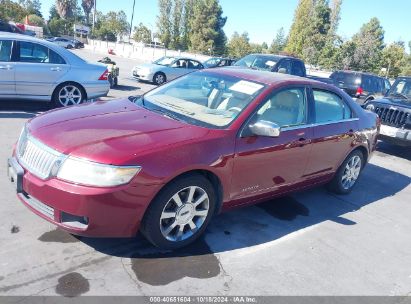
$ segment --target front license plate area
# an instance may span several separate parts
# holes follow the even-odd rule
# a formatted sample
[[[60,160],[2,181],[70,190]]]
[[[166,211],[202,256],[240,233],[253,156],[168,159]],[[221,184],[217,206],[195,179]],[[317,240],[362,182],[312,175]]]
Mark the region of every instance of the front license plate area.
[[[8,169],[7,171],[10,182],[14,185],[15,188],[17,193],[22,193],[23,191],[23,178],[24,172],[23,168],[19,165],[15,158],[10,158],[8,161]]]

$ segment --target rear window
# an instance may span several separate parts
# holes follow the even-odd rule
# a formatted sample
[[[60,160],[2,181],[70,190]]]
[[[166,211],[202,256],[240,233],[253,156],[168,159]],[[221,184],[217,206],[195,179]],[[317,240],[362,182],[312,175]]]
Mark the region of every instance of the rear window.
[[[334,82],[338,84],[339,83],[343,84],[347,86],[357,86],[361,85],[361,74],[353,73],[347,73],[339,72],[335,72],[329,77],[334,80]]]

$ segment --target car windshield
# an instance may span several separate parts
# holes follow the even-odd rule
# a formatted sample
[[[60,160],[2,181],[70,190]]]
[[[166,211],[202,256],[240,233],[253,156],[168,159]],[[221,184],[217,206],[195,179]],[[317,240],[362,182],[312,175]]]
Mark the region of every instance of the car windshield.
[[[168,66],[172,64],[177,58],[173,57],[171,57],[165,56],[167,57],[163,57],[153,62],[155,64],[164,66]]]
[[[239,78],[207,72],[196,72],[185,76],[151,91],[145,95],[139,102],[143,106],[156,112],[160,112],[164,115],[196,125],[217,128],[224,128],[231,124],[238,116],[255,98],[265,87],[263,84]]]
[[[240,66],[252,68],[262,70],[271,70],[279,60],[280,58],[276,56],[254,55],[247,55],[238,61],[233,65],[238,66]]]
[[[208,60],[204,62],[204,66],[209,67],[216,66],[221,62],[221,58],[212,58],[208,59]]]
[[[392,96],[399,97],[409,100],[407,101],[411,101],[411,79],[398,79],[393,85],[390,90],[389,92],[389,96]]]

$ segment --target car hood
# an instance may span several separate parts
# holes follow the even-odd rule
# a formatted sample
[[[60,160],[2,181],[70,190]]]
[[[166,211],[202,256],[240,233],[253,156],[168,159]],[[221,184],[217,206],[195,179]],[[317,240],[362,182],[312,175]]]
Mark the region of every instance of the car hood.
[[[102,163],[117,165],[133,165],[139,157],[147,154],[164,150],[165,152],[174,146],[191,142],[204,137],[209,131],[208,129],[187,124],[158,114],[136,105],[127,99],[112,101],[100,102],[51,111],[36,117],[29,122],[28,127],[30,134],[48,146],[62,153]]]
[[[411,109],[411,101],[402,98],[386,97],[382,99],[373,100],[374,103],[382,104],[390,106],[397,106],[406,108]]]
[[[142,69],[147,69],[151,71],[154,71],[159,70],[165,67],[165,66],[155,64],[151,63],[147,63],[145,64],[141,64],[136,66],[135,68]]]

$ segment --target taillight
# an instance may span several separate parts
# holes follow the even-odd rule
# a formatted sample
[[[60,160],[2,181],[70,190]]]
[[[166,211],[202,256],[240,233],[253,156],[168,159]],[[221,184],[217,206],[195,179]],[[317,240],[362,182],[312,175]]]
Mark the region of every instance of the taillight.
[[[106,69],[102,75],[100,76],[98,80],[108,80],[108,75],[109,73],[107,69]]]
[[[357,96],[359,96],[363,94],[363,89],[360,87],[358,87],[356,93]]]

